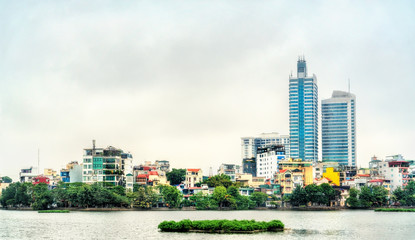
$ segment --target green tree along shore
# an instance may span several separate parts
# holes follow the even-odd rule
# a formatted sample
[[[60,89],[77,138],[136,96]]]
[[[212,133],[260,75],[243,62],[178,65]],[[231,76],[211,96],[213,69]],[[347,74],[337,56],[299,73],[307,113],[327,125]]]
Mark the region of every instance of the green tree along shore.
[[[227,175],[216,175],[205,182],[215,187],[213,194],[204,194],[200,192],[184,200],[182,194],[176,187],[168,185],[154,187],[144,187],[135,185],[133,192],[126,192],[124,187],[118,186],[106,186],[102,183],[96,183],[91,185],[83,183],[59,183],[57,187],[51,190],[43,183],[35,185],[31,183],[12,183],[3,192],[0,198],[0,205],[4,208],[25,208],[30,207],[36,210],[59,208],[135,208],[148,209],[159,206],[163,206],[171,208],[194,207],[198,210],[212,210],[221,209],[242,210],[253,209],[257,207],[264,207],[266,202],[270,198],[267,194],[260,192],[255,192],[248,196],[244,196],[239,193],[238,185],[231,182]],[[415,206],[415,182],[411,181],[403,188],[397,188],[389,200],[387,190],[380,186],[368,187],[363,187],[359,190],[352,188],[345,204],[351,208],[365,208],[387,206],[392,202],[396,205],[405,206]],[[316,185],[312,184],[304,187],[297,186],[290,197],[284,195],[282,201],[289,201],[292,206],[322,205],[329,206],[331,201],[339,197],[340,193],[328,184]],[[274,201],[280,198],[272,195],[272,205],[278,204]]]
[[[267,197],[266,193],[256,192],[249,197],[240,195],[237,187],[231,185],[226,188],[223,186],[217,186],[211,195],[199,193],[192,196],[188,199],[183,200],[183,196],[179,190],[173,186],[166,185],[155,187],[141,187],[136,185],[133,192],[126,192],[124,187],[119,186],[113,187],[105,186],[101,183],[96,183],[91,185],[83,183],[61,183],[53,190],[49,190],[47,185],[43,183],[35,185],[31,183],[12,183],[9,187],[4,190],[0,199],[0,203],[3,208],[24,208],[31,207],[35,210],[40,210],[56,208],[112,208],[112,207],[149,209],[161,205],[171,208],[177,208],[185,206],[193,206],[199,210],[219,209],[223,208],[243,210],[246,209],[252,209],[258,206],[264,206]]]

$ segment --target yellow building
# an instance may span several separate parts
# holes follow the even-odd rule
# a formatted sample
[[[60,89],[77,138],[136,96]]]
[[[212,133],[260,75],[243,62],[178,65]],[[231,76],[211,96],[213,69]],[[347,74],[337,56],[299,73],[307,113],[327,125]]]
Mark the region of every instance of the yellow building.
[[[47,176],[55,176],[59,175],[56,173],[58,172],[54,170],[49,168],[45,168],[47,169],[44,169],[44,175]]]
[[[298,169],[301,174],[303,175],[302,180],[305,186],[311,184],[313,184],[313,166],[312,162],[308,162],[302,161],[299,159],[290,159],[287,161],[279,162],[279,171],[284,170],[289,170],[294,171],[292,170]]]
[[[340,172],[336,172],[333,167],[328,167],[330,168],[326,168],[326,170],[323,174],[323,178],[327,178],[331,180],[331,182],[337,186],[340,186]]]

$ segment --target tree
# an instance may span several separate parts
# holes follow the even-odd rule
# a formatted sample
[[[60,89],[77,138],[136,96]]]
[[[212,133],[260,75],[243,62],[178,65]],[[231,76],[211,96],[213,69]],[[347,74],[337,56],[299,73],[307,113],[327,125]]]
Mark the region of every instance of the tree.
[[[269,196],[265,193],[259,192],[255,192],[250,195],[250,200],[251,200],[255,203],[257,207],[263,206],[265,203],[268,197]]]
[[[207,183],[209,187],[215,187],[222,186],[226,188],[233,185],[233,183],[230,179],[230,177],[224,174],[219,174],[221,175],[216,175],[211,177],[205,181],[206,185]]]
[[[0,182],[7,183],[12,183],[12,179],[10,177],[6,176],[5,176],[1,178],[0,181]]]
[[[327,183],[324,183],[320,185],[320,189],[323,194],[322,198],[319,200],[321,200],[320,203],[327,205],[329,205],[331,200],[336,200],[336,196],[340,194],[340,192],[336,191],[331,185]]]
[[[230,186],[229,188],[228,186],[227,193],[230,195],[235,198],[238,198],[240,195],[239,190],[238,188],[234,186]]]
[[[290,203],[294,206],[306,205],[308,201],[307,193],[306,193],[305,189],[298,185],[297,185],[295,189],[293,191],[289,199]],[[283,200],[286,201],[286,197],[285,195]]]
[[[185,180],[186,170],[187,169],[177,169],[173,168],[172,171],[171,171],[166,174],[167,178],[171,185],[176,185],[180,184]]]
[[[127,193],[127,195],[131,200],[133,207],[142,208],[148,209],[153,207],[154,204],[157,203],[158,197],[157,193],[154,191],[152,187],[141,187],[139,188],[138,188],[137,192],[129,193]]]
[[[398,203],[403,206],[414,206],[415,204],[415,182],[413,181],[409,181],[407,185],[403,188],[400,188],[400,187],[395,190],[392,195],[395,203]]]
[[[304,188],[307,195],[307,202],[316,203],[318,204],[325,203],[325,198],[324,200],[322,189],[321,187],[316,185],[317,184],[312,184],[308,185]]]
[[[168,204],[169,208],[175,208],[179,207],[183,198],[183,196],[179,190],[176,187],[172,186],[166,185],[161,187],[161,194],[165,203]]]
[[[367,208],[371,207],[373,202],[372,201],[372,192],[370,188],[365,186],[364,185],[361,189],[359,196],[360,206],[366,208]]]
[[[346,205],[352,208],[356,208],[360,207],[360,202],[358,198],[359,190],[354,188],[351,188],[349,193],[349,197],[346,200]]]
[[[198,193],[190,197],[190,201],[195,205],[197,210],[206,210],[211,209],[209,210],[214,210],[218,208],[218,203],[213,197],[213,195],[206,195],[201,192],[198,192]]]
[[[8,186],[3,192],[0,198],[0,204],[5,208],[9,206],[14,207],[28,207],[31,205],[32,201],[31,192],[32,194],[32,189],[33,185],[30,183],[24,183],[16,182],[18,183],[13,183]]]
[[[213,197],[218,203],[221,210],[223,206],[226,201],[227,190],[226,189],[224,186],[220,186],[216,187],[213,193]]]
[[[371,202],[373,203],[372,206],[378,206],[376,207],[387,205],[388,201],[388,191],[382,186],[374,186],[372,189],[372,193]]]
[[[48,185],[44,183],[39,183],[33,187],[33,195],[34,201],[31,207],[35,210],[41,210],[48,209],[53,203],[54,202],[52,194],[50,190],[48,189]]]

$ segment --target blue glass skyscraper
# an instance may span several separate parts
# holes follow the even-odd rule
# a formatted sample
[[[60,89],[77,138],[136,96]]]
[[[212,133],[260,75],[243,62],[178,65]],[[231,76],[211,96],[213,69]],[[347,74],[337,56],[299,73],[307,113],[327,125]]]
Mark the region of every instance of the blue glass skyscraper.
[[[322,160],[325,161],[337,162],[342,165],[356,166],[356,143],[355,120],[355,102],[356,100],[355,95],[347,92],[339,91],[334,91],[331,98],[329,99],[322,100]]]
[[[311,76],[307,76],[307,68],[305,58],[300,58],[297,62],[297,77],[290,76],[289,83],[289,113],[290,135],[290,157],[294,159],[301,159],[304,161],[309,161],[318,162],[318,93],[317,80],[315,75]]]

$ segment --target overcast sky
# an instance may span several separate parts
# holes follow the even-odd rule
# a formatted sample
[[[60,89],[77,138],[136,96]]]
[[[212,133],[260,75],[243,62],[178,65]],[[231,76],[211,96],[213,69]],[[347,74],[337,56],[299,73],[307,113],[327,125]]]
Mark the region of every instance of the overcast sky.
[[[351,80],[351,92],[357,96],[357,164],[365,167],[373,154],[379,157],[400,153],[408,159],[415,159],[415,78],[415,4],[411,1],[289,1],[22,1],[0,1],[0,175],[9,175],[16,181],[20,169],[37,164],[37,152],[40,147],[40,169],[48,167],[60,170],[68,161],[82,161],[83,148],[91,147],[94,138],[98,147],[114,146],[132,152],[136,164],[149,160],[166,159],[175,168],[202,168],[206,175],[212,166],[215,173],[221,163],[241,163],[240,137],[273,131],[288,135],[288,76],[296,71],[296,62],[299,55],[305,55],[309,74],[317,74],[320,101],[330,97],[333,90],[347,90],[347,78]]]

